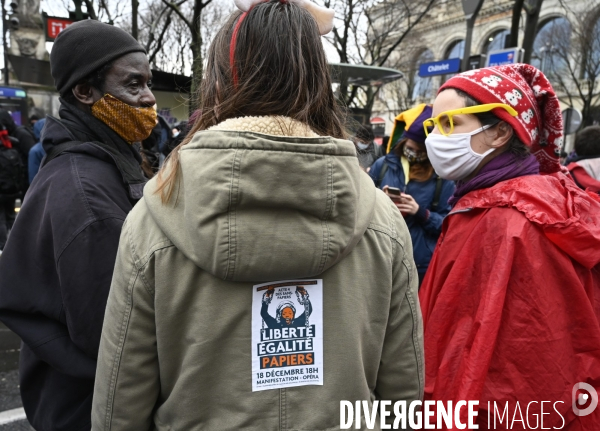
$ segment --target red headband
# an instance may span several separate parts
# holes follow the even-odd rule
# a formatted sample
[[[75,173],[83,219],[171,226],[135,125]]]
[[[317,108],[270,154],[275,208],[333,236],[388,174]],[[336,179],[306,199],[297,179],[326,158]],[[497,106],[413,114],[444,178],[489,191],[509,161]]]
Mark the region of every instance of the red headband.
[[[235,51],[237,43],[237,36],[241,25],[246,16],[247,16],[248,12],[242,13],[235,26],[232,34],[232,38],[230,46],[230,64],[232,71],[233,82],[235,87],[239,86],[238,85],[238,78],[237,69],[235,65]]]

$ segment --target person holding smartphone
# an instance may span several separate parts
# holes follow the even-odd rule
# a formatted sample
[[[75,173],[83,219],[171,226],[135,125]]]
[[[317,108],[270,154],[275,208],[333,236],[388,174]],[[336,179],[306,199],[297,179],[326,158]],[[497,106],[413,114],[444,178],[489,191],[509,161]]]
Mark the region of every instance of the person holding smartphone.
[[[432,107],[423,104],[398,115],[391,139],[402,132],[399,142],[383,157],[379,159],[372,165],[369,174],[377,186],[389,196],[403,216],[411,234],[414,256],[421,284],[427,270],[441,230],[443,220],[450,210],[449,199],[455,191],[454,182],[443,179],[437,175],[429,160],[425,146],[425,133],[422,121],[431,117]]]

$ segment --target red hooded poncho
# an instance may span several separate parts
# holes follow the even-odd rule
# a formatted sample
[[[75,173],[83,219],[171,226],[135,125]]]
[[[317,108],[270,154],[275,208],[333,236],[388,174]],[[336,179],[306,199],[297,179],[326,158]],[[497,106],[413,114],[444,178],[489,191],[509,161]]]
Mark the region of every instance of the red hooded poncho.
[[[589,416],[577,417],[572,408],[573,386],[580,381],[600,390],[600,203],[580,189],[563,172],[546,175],[527,176],[501,182],[490,188],[474,191],[462,197],[444,222],[442,233],[419,295],[423,314],[426,365],[425,399],[438,400],[479,400],[479,430],[494,429],[494,400],[501,416],[508,401],[508,418],[501,424],[497,415],[495,429],[534,429],[536,416],[541,413],[541,401],[552,401],[544,404],[544,427],[568,430],[600,430],[600,406]],[[488,429],[488,409],[491,425]]]

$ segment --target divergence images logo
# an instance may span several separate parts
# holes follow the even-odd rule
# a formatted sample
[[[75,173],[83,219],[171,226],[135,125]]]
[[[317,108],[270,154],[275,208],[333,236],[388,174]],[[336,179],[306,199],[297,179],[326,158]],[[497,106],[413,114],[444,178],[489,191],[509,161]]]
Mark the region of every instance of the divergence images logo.
[[[572,392],[573,408],[575,415],[580,416],[586,416],[592,413],[596,408],[598,404],[598,394],[592,386],[586,383],[581,382],[574,385]],[[588,403],[590,401],[588,408],[581,408]]]

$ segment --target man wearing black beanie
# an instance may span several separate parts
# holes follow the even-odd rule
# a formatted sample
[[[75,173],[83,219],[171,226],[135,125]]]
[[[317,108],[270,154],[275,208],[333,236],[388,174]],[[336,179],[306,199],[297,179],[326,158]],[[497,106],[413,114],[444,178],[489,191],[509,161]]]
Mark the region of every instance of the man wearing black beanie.
[[[57,36],[50,57],[52,74],[61,97],[60,118],[48,117],[42,135],[42,143],[47,155],[28,192],[0,260],[0,319],[23,340],[20,359],[20,387],[24,408],[30,422],[37,431],[87,430],[91,428],[91,405],[101,329],[122,225],[128,213],[141,197],[146,178],[140,168],[141,158],[133,144],[146,138],[156,123],[155,99],[150,90],[151,74],[146,53],[135,39],[121,29],[92,20],[74,23]]]

